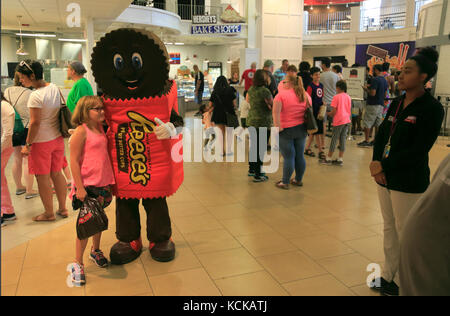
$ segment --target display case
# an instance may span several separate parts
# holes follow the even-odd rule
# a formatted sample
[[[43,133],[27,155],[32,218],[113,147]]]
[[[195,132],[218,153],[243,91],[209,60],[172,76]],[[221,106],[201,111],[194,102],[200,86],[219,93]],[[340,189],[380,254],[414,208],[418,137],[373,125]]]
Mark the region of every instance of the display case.
[[[195,87],[194,80],[193,80],[186,79],[176,80],[178,92],[178,96],[184,96],[185,98],[185,102],[195,102],[195,93],[194,95]],[[211,93],[209,89],[208,82],[205,80],[203,95],[203,100],[206,101],[210,99]]]

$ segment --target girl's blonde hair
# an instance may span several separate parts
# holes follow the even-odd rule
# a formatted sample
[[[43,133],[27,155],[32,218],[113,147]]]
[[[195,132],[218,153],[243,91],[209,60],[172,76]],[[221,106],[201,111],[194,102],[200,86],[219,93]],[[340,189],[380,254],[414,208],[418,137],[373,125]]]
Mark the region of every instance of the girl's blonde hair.
[[[298,76],[286,76],[286,80],[293,88],[300,102],[304,102],[306,99],[305,94],[305,90],[303,84],[302,78]]]
[[[77,126],[81,125],[84,123],[88,123],[89,121],[89,110],[90,110],[96,107],[95,106],[99,105],[103,105],[102,99],[100,97],[96,96],[85,96],[81,98],[80,98],[75,108],[74,112],[72,116],[72,123]]]

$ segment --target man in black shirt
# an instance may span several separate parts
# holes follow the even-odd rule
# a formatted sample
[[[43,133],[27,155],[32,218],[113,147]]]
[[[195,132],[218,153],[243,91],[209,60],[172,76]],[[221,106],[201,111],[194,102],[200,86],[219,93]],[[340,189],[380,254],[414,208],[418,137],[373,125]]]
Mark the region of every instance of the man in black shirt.
[[[264,66],[263,68],[267,73],[270,79],[270,83],[268,87],[267,87],[270,91],[271,92],[273,97],[275,97],[278,93],[278,88],[276,82],[274,75],[273,77],[274,64],[271,60],[267,60],[264,62]]]
[[[194,115],[197,116],[202,116],[204,108],[203,104],[202,103],[202,99],[204,88],[204,76],[202,72],[197,65],[194,65],[193,67],[195,74],[195,90],[194,92],[196,101],[199,106],[199,111]]]

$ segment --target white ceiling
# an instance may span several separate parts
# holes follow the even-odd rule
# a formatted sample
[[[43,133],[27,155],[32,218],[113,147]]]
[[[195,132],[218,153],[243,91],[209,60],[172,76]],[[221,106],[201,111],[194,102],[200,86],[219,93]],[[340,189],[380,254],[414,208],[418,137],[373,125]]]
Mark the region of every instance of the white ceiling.
[[[94,17],[96,21],[111,21],[118,17],[130,4],[132,0],[2,0],[1,11],[1,16],[2,20],[1,24],[2,30],[6,30],[10,29],[17,30],[19,26],[17,16],[21,14],[21,23],[31,25],[28,27],[22,27],[23,31],[71,32],[78,33],[83,32],[85,22],[88,17]],[[71,3],[76,3],[80,5],[81,11],[81,28],[69,28],[66,22],[67,16],[72,12],[67,12],[67,5]]]

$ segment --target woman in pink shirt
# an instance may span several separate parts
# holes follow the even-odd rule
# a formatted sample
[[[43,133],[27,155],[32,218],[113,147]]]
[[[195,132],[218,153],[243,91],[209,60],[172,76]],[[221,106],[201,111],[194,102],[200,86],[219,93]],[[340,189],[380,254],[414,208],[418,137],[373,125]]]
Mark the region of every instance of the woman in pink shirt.
[[[275,99],[273,111],[273,118],[274,126],[279,128],[279,140],[281,153],[284,159],[283,174],[283,179],[275,184],[278,188],[289,189],[289,183],[298,186],[302,186],[302,180],[306,166],[306,162],[304,158],[304,151],[307,132],[304,122],[305,109],[311,104],[311,99],[304,89],[302,79],[294,75],[288,75],[285,80],[284,89],[280,90]],[[295,168],[295,179],[290,180],[292,174]]]

